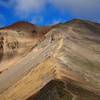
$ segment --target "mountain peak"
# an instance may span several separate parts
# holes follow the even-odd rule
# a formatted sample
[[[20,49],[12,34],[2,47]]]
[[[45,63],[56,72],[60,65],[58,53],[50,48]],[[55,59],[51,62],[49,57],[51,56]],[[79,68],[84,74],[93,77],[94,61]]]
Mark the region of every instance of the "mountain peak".
[[[17,22],[7,27],[8,29],[17,30],[22,31],[20,30],[30,31],[34,28],[36,28],[36,26],[31,23],[23,21],[19,21],[21,22]]]

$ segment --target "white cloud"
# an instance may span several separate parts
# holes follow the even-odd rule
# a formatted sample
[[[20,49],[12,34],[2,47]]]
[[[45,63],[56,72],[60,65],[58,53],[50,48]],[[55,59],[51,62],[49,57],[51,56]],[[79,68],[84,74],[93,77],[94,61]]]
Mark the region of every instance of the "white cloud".
[[[64,20],[60,19],[56,19],[52,21],[49,25],[54,25],[64,22]]]
[[[30,15],[30,14],[42,12],[40,11],[44,10],[47,0],[17,0],[13,1],[15,0],[10,0],[10,2],[14,5],[14,9],[16,12],[16,14],[21,16],[22,17],[26,17]]]
[[[15,14],[23,18],[26,17],[27,17],[34,13],[39,13],[43,11],[46,6],[46,5],[48,1],[46,0],[2,0],[0,1],[0,5],[3,5],[1,6],[12,8],[13,11],[14,9]]]
[[[78,15],[83,14],[94,14],[92,13],[96,14],[95,13],[100,11],[99,8],[100,10],[100,0],[50,0],[50,1],[54,6],[63,11],[66,12],[67,9],[67,11],[70,10],[70,12],[74,13],[75,14],[80,14]]]
[[[38,24],[42,25],[44,21],[43,17],[41,16],[35,16],[35,17],[31,19],[31,23],[35,24],[39,23]]]
[[[82,17],[82,16],[85,17],[97,14],[98,13],[100,13],[100,5],[99,7],[100,3],[100,0],[10,0],[11,2],[14,6],[14,8],[17,14],[24,17],[26,16],[26,17],[31,14],[34,13],[38,13],[43,11],[46,7],[47,3],[54,6],[61,11],[65,13],[69,10],[71,13],[78,16],[78,15]]]
[[[14,13],[21,17],[26,17],[26,18],[35,13],[42,13],[42,11],[46,10],[44,9],[49,9],[45,7],[47,7],[47,4],[52,5],[58,9],[62,12],[66,13],[67,12],[69,11],[71,13],[76,17],[84,18],[97,19],[93,17],[99,17],[100,19],[100,0],[0,0],[0,5],[12,7],[11,8],[16,12]],[[48,12],[47,13],[48,15]]]
[[[61,22],[61,20],[55,20],[49,25],[53,25],[57,24]]]

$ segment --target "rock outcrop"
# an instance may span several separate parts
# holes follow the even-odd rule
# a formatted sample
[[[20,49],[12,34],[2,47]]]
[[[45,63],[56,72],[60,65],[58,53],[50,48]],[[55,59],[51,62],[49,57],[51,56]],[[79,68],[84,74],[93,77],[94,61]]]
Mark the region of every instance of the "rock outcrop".
[[[34,32],[38,31],[39,35],[31,36],[28,37],[25,35],[22,36],[18,31],[11,29],[4,29],[0,30],[1,33],[0,42],[3,46],[2,45],[0,51],[0,55],[2,55],[0,59],[0,71],[1,69],[0,78],[0,100],[100,100],[100,24],[94,23],[89,21],[85,21],[76,19],[71,21],[67,23],[57,25],[52,27],[46,28],[38,28]],[[29,34],[26,32],[22,31],[22,33]],[[5,34],[2,33],[4,32]]]

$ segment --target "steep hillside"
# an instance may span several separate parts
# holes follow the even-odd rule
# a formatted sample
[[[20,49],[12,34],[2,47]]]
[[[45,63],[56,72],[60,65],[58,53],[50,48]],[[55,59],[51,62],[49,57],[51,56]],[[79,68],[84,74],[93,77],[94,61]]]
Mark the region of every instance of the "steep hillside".
[[[13,30],[9,29],[11,30],[6,29],[7,33],[8,35],[6,35],[2,34],[5,30],[5,29],[1,30],[1,37],[2,35],[4,38],[0,38],[1,43],[5,45],[5,46],[1,46],[1,60],[0,67],[2,72],[0,75],[0,99],[3,100],[100,100],[100,28],[100,24],[95,23],[93,22],[76,19],[69,22],[63,24],[59,24],[50,28],[47,28],[46,32],[44,27],[39,29],[45,31],[44,33],[38,29],[38,35],[32,37],[28,37],[20,36],[17,31]],[[15,43],[17,46],[21,45],[21,46],[15,49],[17,53],[9,54],[14,56],[16,56],[14,58],[9,56],[7,56],[10,51],[7,47],[6,49],[5,37],[12,36],[17,38],[9,38],[9,41],[13,40],[13,43],[15,40],[19,40],[17,44]],[[10,57],[11,59],[12,64],[9,64],[9,58],[6,57]],[[11,34],[12,31],[16,33],[16,37],[14,33]],[[7,68],[7,70],[3,71],[3,68]],[[26,44],[25,45],[20,43],[22,43],[22,42]],[[5,67],[1,65],[6,65]],[[22,49],[23,48],[22,52],[20,49]],[[41,37],[41,33],[43,33],[42,35]],[[27,40],[28,42],[25,41]],[[16,59],[18,60],[13,60]],[[9,34],[8,33],[9,30]]]
[[[31,51],[33,47],[37,45],[37,44],[44,36],[50,29],[52,27],[38,27],[30,23],[24,22],[19,22],[17,23],[16,23],[10,26],[4,28],[0,30],[0,72],[2,72],[2,70],[6,70],[10,67],[8,66],[13,66],[14,63],[16,63],[24,57]]]

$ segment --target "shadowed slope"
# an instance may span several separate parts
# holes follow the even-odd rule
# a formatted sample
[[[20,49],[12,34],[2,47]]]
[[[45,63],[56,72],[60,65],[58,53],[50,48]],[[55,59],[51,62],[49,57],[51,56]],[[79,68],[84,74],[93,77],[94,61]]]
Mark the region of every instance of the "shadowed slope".
[[[53,80],[51,81],[47,84],[36,94],[35,94],[27,99],[28,100],[99,100],[100,98],[100,96],[97,95],[87,90],[85,90],[80,87],[76,86],[69,82],[66,84],[66,83],[59,80]]]
[[[52,81],[47,84],[36,94],[27,99],[28,100],[72,100],[72,95],[68,92],[65,90],[65,87],[63,82],[55,80],[54,82],[54,80]]]

